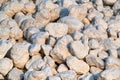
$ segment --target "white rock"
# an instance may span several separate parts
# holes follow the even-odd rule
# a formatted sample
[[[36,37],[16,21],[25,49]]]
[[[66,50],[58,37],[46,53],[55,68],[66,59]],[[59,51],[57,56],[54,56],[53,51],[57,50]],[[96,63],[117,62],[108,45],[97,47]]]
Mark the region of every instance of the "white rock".
[[[90,54],[86,56],[86,61],[90,66],[94,66],[102,69],[104,68],[104,64],[103,60],[98,57],[96,57],[91,54]]]
[[[50,76],[46,79],[49,80],[61,80],[61,78],[57,76]]]
[[[43,60],[44,60],[46,66],[48,66],[52,68],[54,68],[56,65],[54,60],[49,56],[45,56]]]
[[[66,24],[60,23],[49,23],[48,25],[47,23],[45,30],[48,31],[50,35],[54,37],[58,37],[65,36],[67,34],[68,30],[68,26]]]
[[[12,47],[12,43],[8,40],[0,40],[0,59],[4,58],[4,57],[10,49]]]
[[[64,17],[60,19],[60,22],[64,23],[68,25],[68,33],[72,34],[74,31],[82,29],[84,25],[80,20],[74,17],[69,16],[65,16],[67,17]]]
[[[107,57],[107,59],[105,61],[105,63],[106,67],[105,65],[106,69],[114,68],[116,68],[120,69],[120,60],[117,58],[113,56],[111,56]]]
[[[77,79],[79,80],[94,80],[94,79],[93,75],[88,73],[89,74],[84,74]]]
[[[88,50],[87,47],[80,41],[73,41],[72,43],[71,41],[70,49],[71,53],[75,56],[80,59],[82,59],[86,56],[88,55],[89,48]]]
[[[39,55],[40,55],[39,51],[41,50],[41,45],[39,44],[31,44],[29,48],[29,50],[30,56]]]
[[[26,66],[25,64],[26,69],[31,70],[36,70],[37,71],[41,69],[43,65],[44,67],[45,63],[39,56],[33,56],[26,64]]]
[[[33,42],[31,43],[41,44],[45,44],[46,39],[49,37],[49,33],[47,32],[40,32],[33,34],[30,38],[30,40]]]
[[[62,64],[60,64],[57,69],[57,70],[59,73],[62,72],[69,70],[68,69],[66,65]]]
[[[76,5],[78,4],[74,1],[76,0],[65,0],[62,2],[60,3],[64,3],[61,5],[66,8],[67,8],[71,5]],[[59,0],[61,1],[63,0]]]
[[[24,74],[22,70],[15,68],[13,68],[8,74],[8,79],[11,80],[22,80],[24,76]]]
[[[9,17],[5,14],[5,12],[4,11],[0,11],[0,22],[7,18]]]
[[[49,45],[47,45],[43,44],[41,47],[42,50],[45,56],[49,56],[52,49],[53,48]]]
[[[116,49],[112,49],[108,50],[108,53],[111,55],[109,56],[113,56],[117,58],[118,57],[118,53]]]
[[[105,4],[109,5],[113,5],[117,0],[103,0]]]
[[[97,40],[93,39],[89,41],[89,46],[92,50],[93,49],[99,48],[99,44]]]
[[[108,57],[108,53],[104,51],[100,51],[99,53],[98,51],[98,57],[104,60]]]
[[[77,18],[82,21],[86,16],[87,14],[87,7],[82,5],[78,6],[79,5],[71,5],[69,8],[69,16],[72,16]]]
[[[3,80],[4,80],[4,78],[2,74],[0,74],[0,79]]]
[[[83,74],[88,72],[89,70],[89,65],[85,62],[82,60],[80,60],[73,56],[69,56],[71,57],[67,57],[66,61],[67,65],[70,69],[70,70],[74,70],[77,74]]]
[[[53,37],[49,37],[47,44],[52,45],[50,46],[54,46],[54,45],[56,41],[57,40]]]
[[[0,60],[0,73],[5,76],[5,74],[6,76],[8,72],[12,69],[13,65],[12,59],[11,61],[9,58],[3,58],[1,59]]]
[[[75,31],[72,35],[73,39],[76,40],[80,40],[80,38],[84,35],[79,31]]]
[[[62,79],[60,80],[75,80],[77,74],[73,71],[72,70],[68,70],[68,71],[61,72],[56,75],[58,76]]]
[[[24,66],[28,60],[29,58],[29,54],[28,49],[30,45],[30,44],[26,42],[21,42],[23,43],[17,43],[14,45],[13,46],[10,52],[10,55],[16,67],[20,68],[24,68]]]
[[[104,70],[101,74],[102,79],[107,80],[119,80],[120,78],[120,70],[115,68],[111,68],[111,69]]]
[[[62,44],[56,44],[50,54],[51,56],[55,61],[56,62],[60,63],[65,61],[66,58],[71,55],[69,51],[68,50],[67,46]]]

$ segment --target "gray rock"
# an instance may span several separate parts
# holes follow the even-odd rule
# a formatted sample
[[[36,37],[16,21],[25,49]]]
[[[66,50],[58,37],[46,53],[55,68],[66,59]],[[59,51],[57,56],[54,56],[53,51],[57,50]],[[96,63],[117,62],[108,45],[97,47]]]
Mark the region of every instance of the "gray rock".
[[[68,25],[68,33],[71,34],[75,31],[78,30],[82,29],[84,25],[80,20],[74,17],[68,16],[61,18],[59,21]]]
[[[17,43],[14,45],[13,46],[10,52],[10,55],[16,67],[20,68],[24,68],[24,66],[28,60],[29,58],[29,54],[28,49],[30,45],[28,42],[20,42],[22,43]]]
[[[75,56],[80,59],[82,59],[86,56],[88,55],[89,48],[88,50],[87,47],[80,41],[73,41],[72,43],[71,41],[70,49],[71,53]]]
[[[5,76],[6,76],[8,72],[12,69],[13,65],[12,59],[11,61],[9,58],[3,58],[1,59],[0,60],[0,73]]]
[[[68,71],[61,72],[56,75],[58,76],[62,79],[60,80],[75,80],[77,74],[73,71],[72,70],[68,70]]]
[[[12,47],[12,43],[8,40],[0,40],[0,59],[4,58],[4,57],[10,49]]]
[[[101,74],[102,79],[107,80],[119,80],[120,78],[120,70],[115,68],[112,68],[104,70]]]
[[[22,70],[15,68],[13,68],[8,74],[8,79],[11,80],[22,80],[24,76],[24,74]]]
[[[86,56],[86,61],[90,66],[94,66],[99,68],[104,69],[104,64],[103,60],[98,57],[97,57],[93,55],[89,54],[90,55]]]
[[[80,60],[73,56],[69,56],[68,58],[67,56],[66,62],[67,66],[71,69],[69,70],[73,70],[78,74],[84,74],[88,72],[89,70],[89,65],[85,62],[82,60]]]

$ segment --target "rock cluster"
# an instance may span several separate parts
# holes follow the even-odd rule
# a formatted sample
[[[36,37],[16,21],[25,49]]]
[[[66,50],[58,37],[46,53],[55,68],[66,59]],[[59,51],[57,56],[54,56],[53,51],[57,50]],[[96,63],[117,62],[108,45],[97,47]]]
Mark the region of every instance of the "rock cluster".
[[[120,0],[0,0],[0,80],[120,80]]]

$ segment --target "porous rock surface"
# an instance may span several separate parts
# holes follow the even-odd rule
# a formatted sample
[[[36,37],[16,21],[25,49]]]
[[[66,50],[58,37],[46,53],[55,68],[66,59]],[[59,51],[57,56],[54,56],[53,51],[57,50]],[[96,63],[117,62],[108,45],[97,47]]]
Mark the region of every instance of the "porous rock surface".
[[[0,80],[120,80],[120,0],[0,0]]]

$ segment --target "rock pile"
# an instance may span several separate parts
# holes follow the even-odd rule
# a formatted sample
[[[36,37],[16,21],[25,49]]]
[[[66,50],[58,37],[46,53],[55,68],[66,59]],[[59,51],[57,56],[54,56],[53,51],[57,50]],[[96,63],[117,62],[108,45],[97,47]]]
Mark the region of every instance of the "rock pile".
[[[0,0],[0,80],[120,80],[120,0]]]

